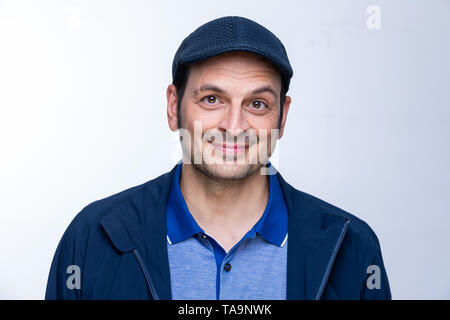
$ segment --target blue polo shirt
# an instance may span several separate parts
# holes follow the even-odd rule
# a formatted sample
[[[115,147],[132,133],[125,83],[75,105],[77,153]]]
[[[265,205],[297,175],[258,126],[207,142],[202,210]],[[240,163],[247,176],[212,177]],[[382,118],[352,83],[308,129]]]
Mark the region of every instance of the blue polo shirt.
[[[168,200],[166,212],[167,222],[167,243],[171,283],[172,296],[173,300],[186,299],[205,300],[220,299],[224,300],[259,299],[263,300],[267,299],[282,300],[286,299],[287,250],[287,224],[288,214],[283,194],[276,175],[269,175],[269,198],[265,211],[259,220],[229,252],[225,252],[221,245],[203,231],[198,225],[188,209],[179,186],[182,164],[177,166]]]

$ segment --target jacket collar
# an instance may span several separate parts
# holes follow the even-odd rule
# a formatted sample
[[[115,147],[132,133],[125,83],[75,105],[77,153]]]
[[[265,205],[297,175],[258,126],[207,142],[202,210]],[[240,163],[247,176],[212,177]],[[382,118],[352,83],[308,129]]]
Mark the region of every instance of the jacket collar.
[[[288,211],[288,232],[289,236],[287,270],[287,299],[319,299],[323,291],[336,255],[347,227],[348,221],[345,217],[327,213],[326,203],[316,198],[291,187],[278,172],[277,177],[284,195]],[[147,182],[137,189],[128,200],[119,204],[101,220],[101,224],[115,248],[121,252],[139,251],[153,281],[154,290],[158,293],[159,299],[170,300],[171,296],[170,276],[167,249],[166,205],[176,168],[175,165],[171,171]]]
[[[327,213],[330,211],[327,203],[306,193],[295,189],[283,179],[281,175],[277,173],[285,198],[288,209],[288,230],[289,238],[287,272],[287,300],[307,300],[320,299],[327,281],[337,253],[344,237],[349,220],[343,216]]]

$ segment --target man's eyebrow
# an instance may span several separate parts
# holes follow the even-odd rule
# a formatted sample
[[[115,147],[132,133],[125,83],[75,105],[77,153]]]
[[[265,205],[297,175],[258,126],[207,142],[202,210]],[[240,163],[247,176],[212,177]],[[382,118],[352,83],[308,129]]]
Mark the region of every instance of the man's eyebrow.
[[[205,91],[213,91],[221,93],[225,93],[227,92],[223,89],[213,84],[203,84],[199,89],[195,89],[194,91],[194,95],[198,95],[200,92]],[[265,86],[259,87],[252,91],[252,94],[267,92],[271,93],[275,98],[277,97],[277,93],[275,91],[271,86],[267,85]]]
[[[263,86],[256,89],[251,93],[255,94],[260,93],[267,92],[271,93],[275,98],[277,98],[277,94],[274,89],[270,86],[266,85],[268,86]]]
[[[200,92],[207,91],[215,91],[221,93],[226,93],[226,91],[220,88],[215,85],[211,84],[203,84],[199,89],[195,89],[194,91],[194,95],[198,95]]]

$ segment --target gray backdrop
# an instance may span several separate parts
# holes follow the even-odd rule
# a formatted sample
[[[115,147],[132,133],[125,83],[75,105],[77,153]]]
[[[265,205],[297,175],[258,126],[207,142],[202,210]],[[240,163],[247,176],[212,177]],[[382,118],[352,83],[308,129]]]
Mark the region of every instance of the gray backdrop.
[[[450,219],[447,205],[450,187],[449,157],[450,77],[450,1],[332,1],[90,1],[40,1],[4,0],[0,5],[0,299],[43,299],[50,263],[59,240],[74,216],[87,204],[148,180],[172,168],[180,155],[176,137],[167,127],[165,90],[170,82],[172,58],[181,41],[198,26],[222,15],[240,15],[253,19],[273,31],[285,43],[294,71],[290,92],[292,101],[284,137],[278,146],[275,162],[285,178],[299,189],[323,199],[364,219],[379,236],[394,299],[450,299]]]

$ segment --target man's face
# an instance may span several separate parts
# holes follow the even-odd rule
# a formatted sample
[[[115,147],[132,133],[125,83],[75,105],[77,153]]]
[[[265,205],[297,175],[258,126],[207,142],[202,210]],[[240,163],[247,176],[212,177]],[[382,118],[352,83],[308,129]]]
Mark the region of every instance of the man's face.
[[[180,132],[185,129],[190,134],[183,136],[182,146],[184,158],[188,157],[195,168],[214,179],[242,179],[252,174],[265,164],[275,148],[275,141],[271,141],[272,134],[276,133],[271,129],[277,130],[280,114],[280,101],[281,79],[277,70],[267,61],[257,54],[239,51],[222,54],[191,65],[189,76],[180,110],[181,124]],[[169,124],[172,130],[176,129],[173,109],[174,99],[169,97],[169,91],[174,93],[176,89],[168,87],[168,108]],[[277,135],[281,137],[290,102],[290,98],[287,95],[280,130]]]

